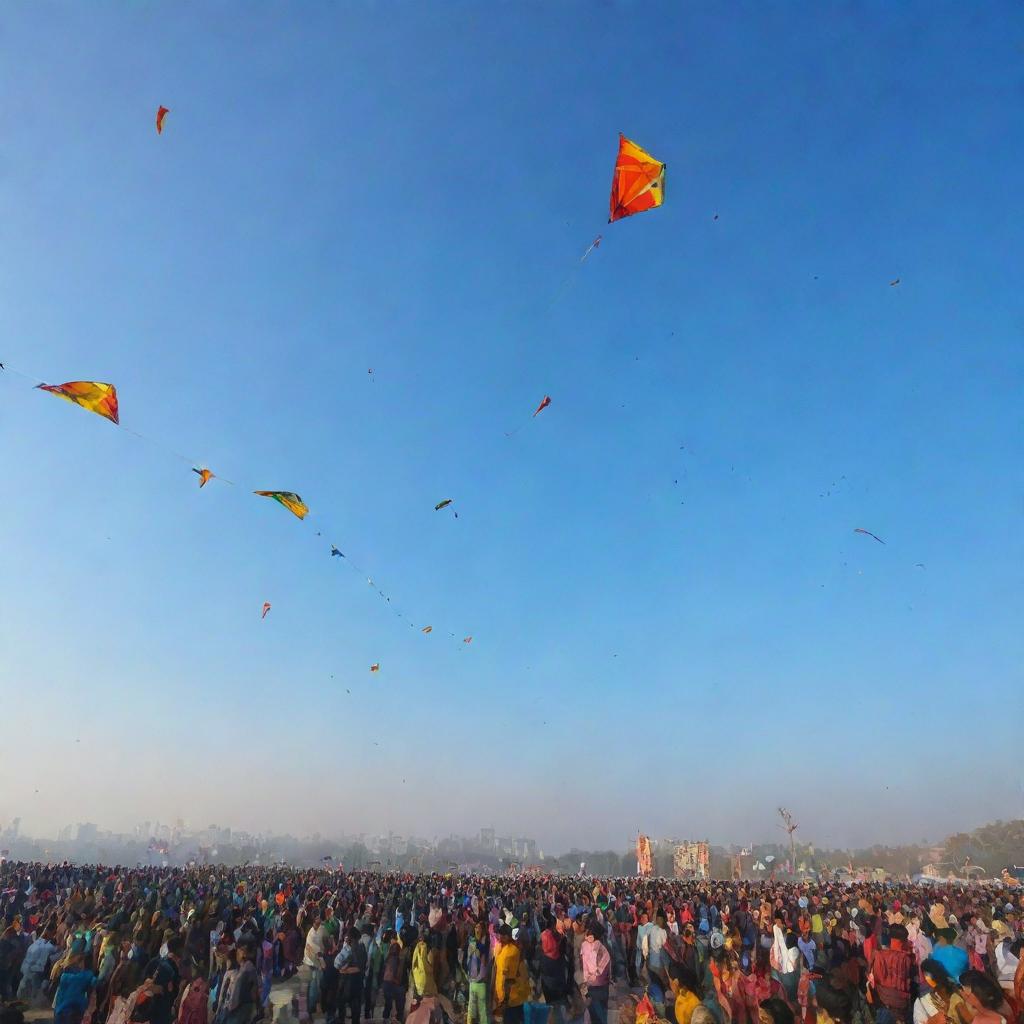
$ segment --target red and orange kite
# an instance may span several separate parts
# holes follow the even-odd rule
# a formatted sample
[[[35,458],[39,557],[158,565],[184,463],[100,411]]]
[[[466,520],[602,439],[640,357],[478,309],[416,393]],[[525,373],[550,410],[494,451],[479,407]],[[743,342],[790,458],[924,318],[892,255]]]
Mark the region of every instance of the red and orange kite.
[[[666,165],[658,160],[620,133],[618,155],[615,167],[610,199],[610,212],[609,223],[662,205],[664,197]]]
[[[169,111],[169,109],[161,105],[158,109],[156,116],[156,129],[158,134],[162,134],[164,120],[166,115]]]
[[[214,475],[208,468],[193,468],[193,472],[197,474],[200,478],[199,483],[200,488],[204,487]]]
[[[57,385],[38,384],[38,388],[48,392],[80,406],[118,424],[118,401],[115,387],[111,384],[87,381],[72,381]]]

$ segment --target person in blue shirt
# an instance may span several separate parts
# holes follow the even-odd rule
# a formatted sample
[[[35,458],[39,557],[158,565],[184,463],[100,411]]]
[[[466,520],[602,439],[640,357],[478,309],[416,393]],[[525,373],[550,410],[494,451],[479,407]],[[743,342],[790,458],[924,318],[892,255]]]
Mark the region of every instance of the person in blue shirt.
[[[969,963],[969,958],[966,951],[957,946],[953,945],[956,935],[955,930],[950,927],[936,930],[934,938],[935,942],[931,957],[943,966],[952,980],[958,982],[962,973],[967,970]]]
[[[93,972],[84,967],[84,955],[74,953],[61,974],[54,1001],[54,1024],[80,1024],[88,1004],[90,994],[96,983],[96,977]]]

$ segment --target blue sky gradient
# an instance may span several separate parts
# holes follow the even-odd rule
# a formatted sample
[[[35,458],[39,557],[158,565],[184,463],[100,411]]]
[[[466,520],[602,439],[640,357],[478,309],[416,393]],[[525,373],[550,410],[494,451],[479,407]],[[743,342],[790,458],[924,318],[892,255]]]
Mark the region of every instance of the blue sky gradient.
[[[791,804],[807,838],[830,844],[928,837],[1023,811],[1018,739],[1022,709],[1022,216],[1024,16],[1016,4],[227,4],[7,4],[0,27],[0,361],[39,380],[106,379],[118,385],[122,422],[157,446],[0,374],[0,687],[9,728],[0,749],[0,821],[19,812],[29,832],[88,818],[117,828],[152,817],[248,827],[442,834],[490,825],[555,847],[629,844],[635,831],[741,841],[774,835],[774,806]],[[620,129],[669,165],[663,209],[606,227],[609,182]],[[364,581],[328,555],[332,540],[371,575],[430,637],[398,621]],[[255,487],[297,490],[315,513],[305,524],[248,492]],[[204,488],[167,446],[237,482]],[[152,128],[158,104],[171,108],[162,138]],[[599,231],[606,240],[582,267],[578,257]],[[452,496],[460,518],[432,510]]]

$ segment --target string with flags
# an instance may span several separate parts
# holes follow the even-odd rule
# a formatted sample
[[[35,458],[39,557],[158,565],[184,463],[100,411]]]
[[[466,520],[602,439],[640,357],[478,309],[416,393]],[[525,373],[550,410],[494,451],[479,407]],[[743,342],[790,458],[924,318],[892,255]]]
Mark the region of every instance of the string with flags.
[[[19,377],[33,384],[35,388],[74,404],[107,420],[128,434],[189,465],[198,478],[198,487],[202,489],[213,480],[234,487],[240,485],[170,447],[158,440],[121,424],[119,398],[115,384],[93,381],[70,381],[59,384],[46,384],[3,361],[0,366],[4,373]],[[413,629],[419,628],[424,636],[434,632],[434,625],[418,622],[401,610],[392,600],[391,595],[375,582],[372,576],[334,542],[326,541],[325,545],[332,559],[337,557],[365,582],[395,616]],[[309,517],[315,522],[322,521],[322,517],[310,515],[310,508],[296,492],[253,488],[252,493],[257,496],[274,500],[298,519],[304,521]],[[270,602],[264,602],[260,617],[265,619],[271,607]],[[461,638],[456,631],[446,630],[447,638],[457,641]],[[316,530],[316,538],[323,537],[324,529]],[[472,638],[463,638],[462,649]]]

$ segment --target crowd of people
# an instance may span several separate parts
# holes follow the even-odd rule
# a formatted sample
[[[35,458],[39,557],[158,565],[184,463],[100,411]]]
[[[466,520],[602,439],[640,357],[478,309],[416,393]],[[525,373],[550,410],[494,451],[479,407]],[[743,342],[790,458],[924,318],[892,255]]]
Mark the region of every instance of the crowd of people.
[[[517,875],[393,874],[259,867],[113,867],[7,863],[0,866],[0,1024],[19,1024],[26,1011],[52,1007],[55,1024],[249,1024],[271,1016],[272,992],[287,994],[277,1013],[306,1024],[359,1024],[361,1018],[397,1024],[584,1024],[659,1024],[1024,1024],[1024,893],[1009,887],[782,881],[753,882]]]

